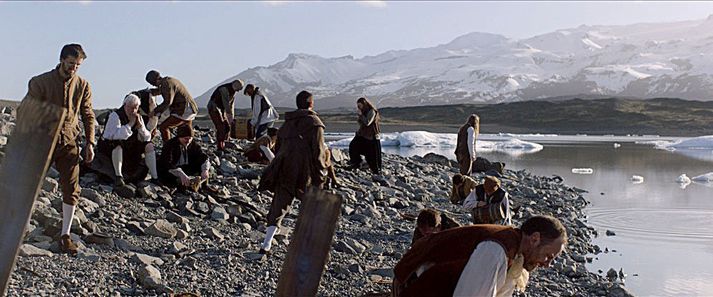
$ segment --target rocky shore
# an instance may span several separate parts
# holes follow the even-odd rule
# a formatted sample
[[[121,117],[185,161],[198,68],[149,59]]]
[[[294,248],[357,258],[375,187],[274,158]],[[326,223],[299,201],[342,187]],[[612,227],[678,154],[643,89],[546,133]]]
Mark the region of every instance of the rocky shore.
[[[264,218],[270,203],[271,193],[257,191],[258,178],[264,166],[246,162],[239,151],[249,143],[239,140],[229,154],[217,157],[208,132],[198,131],[197,139],[211,155],[213,184],[221,188],[221,195],[171,193],[167,189],[147,183],[138,185],[134,197],[120,197],[110,185],[99,183],[97,174],[88,173],[81,177],[82,195],[72,232],[82,248],[77,258],[58,253],[56,239],[61,221],[61,199],[55,170],[50,168],[34,209],[9,287],[8,296],[151,296],[175,293],[193,293],[202,296],[272,296],[274,292],[299,207],[295,207],[283,222],[284,227],[276,237],[273,254],[267,257],[256,253],[264,234]],[[408,248],[415,223],[413,219],[421,208],[431,207],[446,211],[463,224],[470,222],[469,215],[448,201],[451,176],[457,172],[454,162],[437,155],[409,158],[387,154],[383,156],[384,176],[373,176],[366,171],[345,171],[346,153],[334,148],[333,153],[340,187],[328,190],[343,195],[344,202],[328,264],[320,285],[319,294],[325,296],[372,296],[389,292],[393,267]],[[561,178],[536,176],[524,171],[506,170],[503,185],[511,194],[515,225],[534,214],[550,214],[562,220],[569,232],[570,240],[567,249],[551,268],[539,270],[532,275],[526,291],[518,296],[629,296],[629,292],[611,278],[587,271],[584,264],[601,249],[590,242],[596,233],[586,222],[583,210],[588,203],[581,195],[584,190],[568,187]],[[12,129],[13,115],[2,113],[0,121],[0,151],[4,150],[4,138]]]

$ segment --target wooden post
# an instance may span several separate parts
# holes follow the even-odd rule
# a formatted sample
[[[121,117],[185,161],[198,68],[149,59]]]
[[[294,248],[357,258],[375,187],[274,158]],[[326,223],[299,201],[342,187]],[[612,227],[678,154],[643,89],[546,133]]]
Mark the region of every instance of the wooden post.
[[[310,190],[305,196],[301,205],[294,235],[288,249],[288,253],[284,262],[277,287],[276,296],[316,296],[322,275],[325,269],[328,253],[330,251],[337,222],[341,209],[342,198],[337,195],[317,190]]]
[[[44,102],[28,98],[23,100],[17,111],[17,119],[15,128],[7,143],[5,156],[0,168],[0,221],[0,285],[0,294],[5,296],[21,241],[32,212],[35,200],[44,181],[44,176],[49,166],[51,158],[59,132],[60,125],[63,121],[66,113],[64,108]]]

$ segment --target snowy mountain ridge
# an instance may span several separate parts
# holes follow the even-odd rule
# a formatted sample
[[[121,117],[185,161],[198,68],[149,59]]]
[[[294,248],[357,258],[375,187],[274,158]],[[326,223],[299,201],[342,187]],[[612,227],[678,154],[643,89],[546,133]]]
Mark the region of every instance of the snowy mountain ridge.
[[[294,97],[300,90],[307,89],[314,93],[318,108],[352,106],[357,98],[363,96],[374,99],[379,106],[408,106],[446,104],[511,102],[560,96],[581,95],[623,96],[644,98],[671,97],[699,100],[713,100],[713,16],[703,20],[685,21],[670,23],[646,23],[617,26],[585,26],[560,30],[524,39],[513,39],[495,34],[475,32],[463,35],[446,44],[409,50],[389,51],[375,56],[326,58],[315,55],[297,53],[289,54],[286,59],[270,66],[251,68],[225,80],[225,82],[238,78],[261,87],[277,106],[294,107]],[[199,97],[200,106],[204,106],[214,87]]]

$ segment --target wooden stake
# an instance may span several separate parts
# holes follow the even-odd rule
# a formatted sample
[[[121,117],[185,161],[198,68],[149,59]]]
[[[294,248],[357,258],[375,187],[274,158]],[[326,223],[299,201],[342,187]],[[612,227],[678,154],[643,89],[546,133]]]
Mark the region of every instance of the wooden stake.
[[[17,118],[16,125],[6,147],[6,154],[0,168],[0,222],[0,287],[0,295],[6,294],[10,276],[13,270],[18,250],[23,238],[23,234],[31,216],[35,200],[44,181],[44,176],[49,166],[51,158],[59,132],[60,125],[63,121],[66,113],[62,107],[29,98],[23,100],[17,111]]]
[[[276,296],[315,296],[326,264],[328,255],[330,251],[337,222],[341,209],[342,198],[334,194],[312,189],[303,198],[293,238],[289,246],[288,251],[279,279]]]

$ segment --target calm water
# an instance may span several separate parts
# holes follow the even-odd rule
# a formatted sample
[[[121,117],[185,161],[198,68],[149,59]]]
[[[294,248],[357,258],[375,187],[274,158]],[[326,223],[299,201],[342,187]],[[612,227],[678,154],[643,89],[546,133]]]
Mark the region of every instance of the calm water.
[[[564,178],[567,184],[588,190],[585,197],[592,202],[588,210],[588,222],[598,230],[600,235],[593,242],[602,248],[617,251],[596,255],[595,261],[587,267],[592,271],[623,268],[627,276],[625,284],[634,294],[642,296],[713,296],[713,187],[694,183],[682,189],[674,180],[684,172],[690,177],[713,171],[713,151],[683,154],[653,149],[650,145],[623,143],[619,149],[607,142],[579,143],[543,143],[544,149],[538,153],[515,156],[499,153],[479,154],[492,161],[503,161],[509,169],[526,169],[538,175],[558,175]],[[431,151],[453,158],[452,148],[413,148],[384,147],[384,151],[409,156],[416,154],[421,155]],[[595,171],[590,175],[572,174],[571,168],[591,168]],[[632,174],[644,177],[644,183],[635,184],[631,181]],[[606,237],[605,230],[616,231],[616,236]]]

